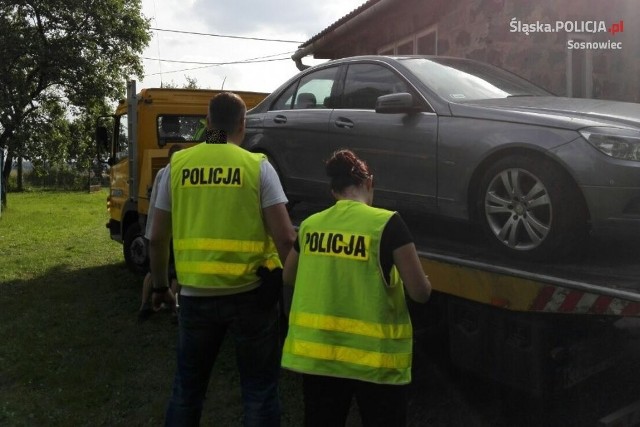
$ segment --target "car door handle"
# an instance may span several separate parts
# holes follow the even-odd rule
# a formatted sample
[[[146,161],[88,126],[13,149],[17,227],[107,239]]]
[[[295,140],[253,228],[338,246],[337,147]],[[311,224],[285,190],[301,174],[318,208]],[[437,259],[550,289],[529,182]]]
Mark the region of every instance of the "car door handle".
[[[273,120],[276,123],[283,124],[287,122],[287,120],[286,116],[282,115],[276,115]]]
[[[347,128],[349,129],[354,127],[354,123],[350,119],[344,118],[339,118],[334,122],[337,127],[342,128]]]

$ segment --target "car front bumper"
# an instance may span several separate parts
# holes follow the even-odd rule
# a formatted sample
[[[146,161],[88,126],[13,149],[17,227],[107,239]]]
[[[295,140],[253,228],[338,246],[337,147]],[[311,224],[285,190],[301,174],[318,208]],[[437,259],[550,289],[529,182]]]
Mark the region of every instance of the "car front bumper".
[[[559,147],[552,151],[559,161],[565,164],[565,168],[570,172],[580,188],[588,209],[593,232],[598,234],[620,232],[624,234],[632,234],[640,236],[640,162],[612,158],[600,152],[583,139],[579,138],[571,143]]]

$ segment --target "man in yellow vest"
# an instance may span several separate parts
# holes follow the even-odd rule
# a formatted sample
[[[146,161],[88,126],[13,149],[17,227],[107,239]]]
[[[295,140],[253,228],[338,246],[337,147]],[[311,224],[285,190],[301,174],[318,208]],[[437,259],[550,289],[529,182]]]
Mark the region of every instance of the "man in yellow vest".
[[[244,137],[246,107],[241,98],[229,91],[217,95],[210,101],[208,117],[209,135],[207,141],[174,154],[159,186],[154,220],[150,240],[150,254],[154,293],[152,301],[159,303],[167,289],[167,267],[169,255],[169,241],[172,236],[177,277],[181,288],[179,300],[179,331],[177,367],[172,396],[166,415],[166,425],[198,425],[212,367],[227,330],[233,333],[241,384],[245,426],[279,426],[280,410],[277,383],[281,353],[278,328],[277,294],[271,291],[269,282],[277,273],[263,275],[267,278],[261,281],[256,275],[259,269],[278,272],[296,237],[285,206],[287,202],[276,172],[263,155],[251,153],[239,147]]]
[[[413,300],[424,303],[430,296],[431,286],[422,269],[413,241],[405,224],[397,213],[372,207],[373,193],[373,176],[365,163],[349,150],[340,150],[326,163],[332,191],[337,201],[334,206],[308,218],[301,224],[297,241],[285,264],[284,282],[295,285],[282,361],[283,367],[303,374],[304,426],[344,426],[353,395],[357,400],[363,426],[403,426],[406,422],[406,408],[405,385],[411,381],[412,344],[412,329],[402,283]]]

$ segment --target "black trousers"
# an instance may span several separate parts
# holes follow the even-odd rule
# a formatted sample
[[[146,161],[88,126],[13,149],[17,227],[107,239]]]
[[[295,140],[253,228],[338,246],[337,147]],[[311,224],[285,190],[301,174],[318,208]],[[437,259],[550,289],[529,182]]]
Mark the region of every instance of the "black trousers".
[[[406,426],[407,398],[407,385],[384,385],[349,379],[303,374],[303,392],[305,409],[304,422],[305,427],[340,427],[344,426],[350,409],[352,398],[355,397],[361,418],[363,427],[371,427],[378,426],[383,427]]]

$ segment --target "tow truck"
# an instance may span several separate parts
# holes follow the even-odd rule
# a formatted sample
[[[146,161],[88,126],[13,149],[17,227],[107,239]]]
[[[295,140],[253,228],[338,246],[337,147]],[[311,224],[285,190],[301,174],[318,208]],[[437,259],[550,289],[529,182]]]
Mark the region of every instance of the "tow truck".
[[[96,138],[99,155],[107,154],[110,168],[110,192],[106,203],[111,217],[106,225],[112,239],[122,243],[124,258],[129,269],[137,273],[143,273],[147,270],[148,260],[147,244],[144,235],[151,189],[157,172],[167,164],[169,147],[176,144],[187,148],[205,140],[206,117],[209,101],[221,90],[161,88],[144,88],[138,94],[135,80],[130,80],[127,85],[127,97],[119,102],[114,114],[108,117],[110,127],[100,123],[96,126]],[[234,91],[250,109],[266,97],[266,93],[242,91]]]

